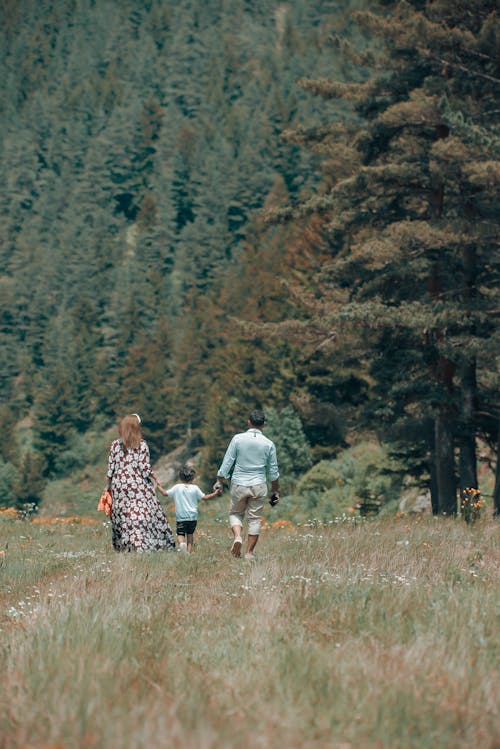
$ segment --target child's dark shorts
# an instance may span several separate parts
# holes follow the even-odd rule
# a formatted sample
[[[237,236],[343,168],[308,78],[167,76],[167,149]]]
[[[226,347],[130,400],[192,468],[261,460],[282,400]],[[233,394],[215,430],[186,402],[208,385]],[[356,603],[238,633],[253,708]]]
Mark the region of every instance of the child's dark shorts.
[[[177,535],[190,535],[194,533],[197,525],[197,520],[186,520],[182,521],[176,521],[176,531]]]

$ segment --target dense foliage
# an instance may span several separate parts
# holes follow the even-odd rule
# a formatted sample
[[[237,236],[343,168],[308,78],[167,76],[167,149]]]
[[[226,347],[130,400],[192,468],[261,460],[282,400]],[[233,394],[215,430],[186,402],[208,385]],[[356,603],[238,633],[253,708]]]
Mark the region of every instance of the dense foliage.
[[[359,13],[359,24],[385,44],[355,56],[373,71],[366,81],[345,83],[322,79],[301,81],[304,88],[327,99],[348,102],[358,117],[318,129],[290,132],[289,141],[304,144],[323,154],[324,183],[318,195],[276,215],[302,221],[313,213],[322,239],[323,261],[315,275],[316,293],[305,297],[306,328],[335,354],[363,362],[372,387],[363,407],[365,422],[385,438],[415,476],[429,485],[435,512],[455,515],[457,483],[462,494],[478,486],[476,440],[478,434],[494,445],[498,435],[498,283],[500,275],[497,192],[500,179],[498,24],[494,3],[488,0],[472,3],[440,2],[385,3],[385,14]],[[303,283],[306,293],[312,288],[309,276]],[[500,507],[498,478],[495,505]]]
[[[249,406],[272,407],[273,429],[283,414],[283,442],[291,483],[314,462],[331,459],[359,432],[377,433],[418,480],[443,485],[433,493],[438,511],[453,511],[455,485],[476,487],[475,440],[478,433],[493,443],[499,433],[494,360],[498,346],[494,292],[498,282],[493,195],[498,181],[499,135],[494,126],[499,76],[494,54],[498,31],[493,3],[438,2],[382,3],[377,14],[349,15],[366,2],[206,0],[131,0],[40,2],[3,2],[0,47],[1,126],[0,285],[0,404],[3,428],[0,444],[2,500],[37,501],[44,479],[66,475],[89,459],[88,435],[103,429],[125,412],[140,411],[154,457],[187,441],[203,455],[205,473],[214,472],[231,431],[243,427]],[[270,226],[262,216],[275,211],[301,220]],[[433,458],[437,447],[445,446],[441,463]],[[457,446],[461,465],[453,465]]]

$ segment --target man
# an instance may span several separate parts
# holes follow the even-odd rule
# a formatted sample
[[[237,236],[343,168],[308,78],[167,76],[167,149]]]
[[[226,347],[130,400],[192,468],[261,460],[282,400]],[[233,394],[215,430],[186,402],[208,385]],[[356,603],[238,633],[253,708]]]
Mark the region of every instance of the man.
[[[256,408],[250,415],[247,431],[235,435],[230,442],[219,470],[214,490],[221,488],[225,481],[231,476],[231,494],[230,523],[234,538],[231,549],[233,556],[241,557],[243,518],[248,511],[248,533],[246,559],[252,559],[259,536],[263,509],[268,490],[267,483],[267,474],[271,482],[271,503],[275,506],[279,501],[279,475],[275,443],[263,435],[262,430],[266,424],[264,413]]]

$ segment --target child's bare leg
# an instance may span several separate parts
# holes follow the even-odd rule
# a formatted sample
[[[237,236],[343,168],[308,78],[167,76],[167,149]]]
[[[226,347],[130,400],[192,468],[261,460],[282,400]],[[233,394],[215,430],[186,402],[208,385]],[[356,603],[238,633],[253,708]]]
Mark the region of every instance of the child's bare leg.
[[[181,535],[177,534],[177,540],[179,545],[179,549],[182,551],[186,551],[187,550],[186,537],[185,535]]]
[[[190,554],[192,552],[193,548],[194,537],[194,533],[190,534],[187,534],[187,550]]]

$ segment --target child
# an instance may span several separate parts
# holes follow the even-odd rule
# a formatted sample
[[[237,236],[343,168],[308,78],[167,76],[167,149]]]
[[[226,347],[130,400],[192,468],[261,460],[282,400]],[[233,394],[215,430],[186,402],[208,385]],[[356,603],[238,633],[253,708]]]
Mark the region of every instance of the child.
[[[166,491],[162,487],[158,486],[159,491],[164,495],[174,498],[176,517],[176,532],[180,551],[191,553],[193,548],[193,540],[198,518],[198,503],[200,499],[208,500],[218,496],[222,493],[222,489],[218,489],[209,494],[204,494],[198,486],[192,483],[195,475],[195,469],[188,465],[184,465],[179,472],[180,482]]]

